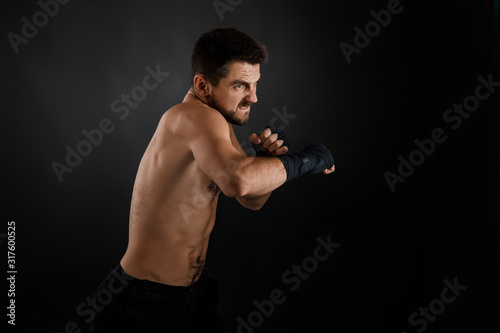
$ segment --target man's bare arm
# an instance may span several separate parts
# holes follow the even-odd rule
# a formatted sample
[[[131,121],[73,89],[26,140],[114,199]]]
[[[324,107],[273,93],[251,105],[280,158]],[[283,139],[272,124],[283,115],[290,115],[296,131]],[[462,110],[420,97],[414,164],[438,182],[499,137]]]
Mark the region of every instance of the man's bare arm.
[[[282,163],[277,157],[249,157],[237,150],[231,142],[230,127],[222,115],[217,111],[207,107],[197,112],[197,117],[189,126],[192,134],[190,145],[195,159],[199,166],[219,187],[224,194],[230,197],[254,197],[267,195],[286,181],[286,172]]]
[[[191,150],[198,165],[219,187],[226,196],[239,198],[244,197],[250,198],[265,195],[274,190],[286,182],[305,174],[315,174],[319,173],[328,174],[335,170],[334,159],[331,153],[323,144],[310,144],[300,152],[276,157],[248,157],[237,150],[231,142],[229,125],[220,113],[208,107],[202,111],[190,127],[191,134],[189,142]]]
[[[265,194],[257,196],[250,196],[236,197],[237,200],[243,207],[254,210],[259,210],[266,203],[270,196],[272,192],[270,192]],[[246,156],[245,152],[242,148],[235,134],[233,126],[229,126],[230,131],[230,135],[231,141],[233,145],[242,155]]]

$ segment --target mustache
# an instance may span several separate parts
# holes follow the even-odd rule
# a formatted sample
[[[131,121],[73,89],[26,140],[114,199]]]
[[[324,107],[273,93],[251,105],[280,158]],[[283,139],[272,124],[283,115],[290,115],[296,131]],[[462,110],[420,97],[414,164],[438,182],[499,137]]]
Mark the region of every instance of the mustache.
[[[240,102],[238,106],[238,108],[245,108],[253,105],[255,103],[247,102]]]

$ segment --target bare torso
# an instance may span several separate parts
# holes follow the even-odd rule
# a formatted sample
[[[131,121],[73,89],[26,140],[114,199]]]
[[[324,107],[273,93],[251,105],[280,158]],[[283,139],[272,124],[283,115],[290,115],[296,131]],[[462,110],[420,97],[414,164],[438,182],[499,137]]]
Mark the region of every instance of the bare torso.
[[[204,268],[210,233],[214,227],[217,203],[220,191],[213,181],[206,176],[195,161],[189,146],[191,125],[195,123],[197,113],[202,112],[208,107],[192,96],[188,94],[182,104],[174,106],[164,114],[153,137],[140,162],[133,190],[129,226],[129,244],[121,263],[126,273],[140,279],[145,279],[171,285],[188,286],[196,281]],[[233,144],[241,151],[230,124],[226,129],[231,133]]]

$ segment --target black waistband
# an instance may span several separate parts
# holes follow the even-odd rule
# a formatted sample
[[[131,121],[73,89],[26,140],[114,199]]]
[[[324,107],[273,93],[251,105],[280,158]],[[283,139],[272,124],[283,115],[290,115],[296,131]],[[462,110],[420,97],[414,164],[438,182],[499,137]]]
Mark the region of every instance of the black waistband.
[[[113,270],[113,274],[121,281],[127,281],[121,283],[132,283],[138,285],[144,285],[151,289],[156,290],[160,293],[167,292],[165,293],[185,294],[196,291],[203,287],[206,281],[207,275],[205,270],[203,270],[199,278],[196,282],[189,286],[175,286],[161,283],[144,279],[139,279],[134,277],[130,275],[125,272],[119,263],[116,268]],[[122,279],[118,278],[122,276]]]

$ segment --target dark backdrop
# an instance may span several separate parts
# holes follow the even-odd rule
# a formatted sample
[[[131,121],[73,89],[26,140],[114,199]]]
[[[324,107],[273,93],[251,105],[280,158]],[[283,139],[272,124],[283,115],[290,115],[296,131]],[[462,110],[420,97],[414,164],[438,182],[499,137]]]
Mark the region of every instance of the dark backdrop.
[[[232,1],[231,10],[224,11],[222,22],[212,1],[70,1],[45,21],[37,1],[3,4],[3,40],[2,139],[4,147],[2,170],[2,233],[7,233],[7,221],[16,221],[16,327],[18,332],[60,332],[73,320],[84,333],[88,327],[77,309],[118,262],[126,249],[129,204],[135,175],[141,157],[164,111],[181,101],[189,87],[190,57],[195,38],[212,27],[226,25],[241,29],[268,47],[271,61],[262,68],[258,103],[253,107],[250,122],[236,132],[243,145],[250,134],[277,118],[290,138],[293,152],[312,142],[323,143],[335,153],[337,169],[333,175],[303,177],[276,190],[262,210],[255,212],[240,207],[235,200],[221,197],[209,251],[207,269],[220,283],[220,311],[230,332],[236,332],[238,316],[255,324],[254,332],[414,332],[425,327],[423,323],[412,326],[407,319],[421,307],[432,305],[439,315],[427,321],[426,332],[479,332],[498,324],[498,165],[498,92],[493,94],[455,130],[443,121],[445,111],[475,92],[479,75],[500,80],[495,60],[498,40],[494,36],[498,18],[498,1],[401,1],[402,11],[391,19],[348,63],[339,45],[343,42],[354,45],[355,29],[375,20],[369,11],[386,9],[389,1]],[[417,148],[414,139],[424,140],[437,127],[446,129],[447,139],[392,192],[383,174],[387,171],[398,173],[399,155],[407,159]],[[52,168],[53,161],[65,164],[66,145],[75,149],[80,141],[106,117],[115,128],[60,181]],[[111,103],[141,85],[148,65],[170,74],[126,115],[112,111]],[[36,35],[19,45],[17,54],[7,36],[11,32],[21,36],[24,16],[32,23],[34,13],[41,26]],[[285,301],[260,323],[254,300],[264,305],[275,288],[284,292]],[[468,288],[442,310],[439,301],[446,279]],[[341,244],[325,261],[314,264],[312,257],[319,238]],[[283,276],[294,265],[302,265],[303,259],[310,271],[295,291]],[[2,252],[7,254],[6,239],[2,239]]]

